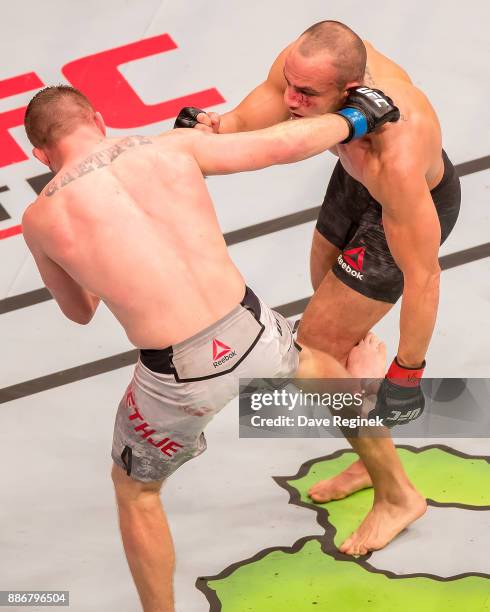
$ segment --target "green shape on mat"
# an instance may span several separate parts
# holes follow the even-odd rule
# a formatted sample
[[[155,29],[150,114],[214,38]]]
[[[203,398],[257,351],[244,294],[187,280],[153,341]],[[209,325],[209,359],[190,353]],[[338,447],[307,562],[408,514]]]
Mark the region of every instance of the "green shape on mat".
[[[214,590],[221,603],[221,612],[414,612],[463,612],[490,612],[490,579],[479,576],[469,576],[452,580],[439,580],[429,577],[404,577],[390,578],[382,573],[368,571],[354,560],[338,560],[323,552],[318,539],[311,539],[295,552],[272,551],[259,559],[239,566],[226,578],[208,581],[208,587]],[[401,448],[398,452],[409,477],[422,494],[434,502],[479,507],[490,506],[490,464],[482,459],[460,457],[440,448],[431,448],[417,452]],[[300,492],[301,501],[314,507],[320,506],[328,510],[328,521],[336,529],[335,544],[339,545],[357,526],[369,510],[372,503],[372,490],[363,490],[345,499],[323,504],[313,504],[306,494],[309,487],[317,481],[337,474],[358,457],[353,452],[346,452],[336,457],[315,462],[304,477],[287,481]]]
[[[356,563],[349,561],[339,561],[322,552],[318,540],[308,541],[298,552],[292,554],[276,551],[270,553],[260,560],[239,567],[227,578],[207,583],[215,591],[222,605],[222,612],[412,612],[481,612],[490,610],[489,581],[483,578],[471,576],[454,581],[439,581],[428,578],[409,578],[391,579],[382,574],[369,572]]]
[[[439,448],[432,448],[419,452],[415,452],[400,447],[398,454],[410,479],[423,496],[435,502],[451,504],[462,504],[472,506],[490,506],[490,464],[483,459],[460,457]],[[329,512],[328,520],[336,530],[334,542],[337,547],[354,531],[372,507],[373,493],[372,489],[364,489],[344,499],[315,505],[307,495],[308,489],[318,481],[329,478],[337,474],[358,458],[353,452],[346,452],[338,457],[317,462],[312,465],[309,471],[304,477],[288,481],[289,485],[297,489],[301,497],[301,501],[315,507],[325,508]]]

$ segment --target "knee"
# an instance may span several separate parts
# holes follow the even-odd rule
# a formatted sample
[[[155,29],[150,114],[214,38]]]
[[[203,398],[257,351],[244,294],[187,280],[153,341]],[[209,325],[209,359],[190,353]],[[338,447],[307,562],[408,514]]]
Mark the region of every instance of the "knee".
[[[138,481],[128,476],[124,469],[114,463],[112,468],[111,475],[115,491],[118,506],[136,507],[148,507],[156,503],[160,504],[160,491],[164,481],[152,482],[144,482]]]
[[[352,347],[352,341],[348,338],[343,338],[338,334],[334,333],[333,325],[326,325],[329,331],[319,329],[315,321],[308,317],[302,320],[298,330],[298,342],[313,350],[319,351],[332,357],[339,363],[345,366],[347,362],[348,355]]]

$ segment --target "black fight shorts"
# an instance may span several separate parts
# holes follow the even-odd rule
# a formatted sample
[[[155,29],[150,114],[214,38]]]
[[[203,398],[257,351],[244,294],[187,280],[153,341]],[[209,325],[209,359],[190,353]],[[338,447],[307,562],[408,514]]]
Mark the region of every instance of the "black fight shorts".
[[[316,226],[320,234],[342,251],[332,269],[336,277],[356,292],[373,299],[394,304],[403,293],[403,275],[390,253],[382,224],[382,207],[370,194],[366,188],[347,173],[339,161],[335,167],[324,199]],[[459,178],[450,160],[443,150],[444,174],[440,182],[431,192],[441,226],[441,244],[447,239],[455,224],[460,210],[461,194]]]

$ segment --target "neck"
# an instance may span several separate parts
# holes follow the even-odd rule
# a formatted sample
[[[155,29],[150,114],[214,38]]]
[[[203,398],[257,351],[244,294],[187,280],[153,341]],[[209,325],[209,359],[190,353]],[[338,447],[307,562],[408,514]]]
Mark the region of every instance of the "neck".
[[[363,79],[363,85],[364,85],[371,88],[376,86],[376,84],[373,77],[369,67],[367,64],[366,67]]]
[[[68,136],[58,141],[55,146],[48,153],[51,169],[54,173],[58,173],[64,166],[70,165],[76,160],[85,157],[97,147],[105,138],[101,132],[96,133],[93,129],[80,128]]]

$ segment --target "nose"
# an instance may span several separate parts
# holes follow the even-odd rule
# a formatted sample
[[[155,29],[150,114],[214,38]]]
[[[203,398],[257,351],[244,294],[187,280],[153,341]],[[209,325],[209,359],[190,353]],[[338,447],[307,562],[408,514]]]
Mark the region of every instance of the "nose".
[[[291,86],[288,86],[284,93],[284,101],[286,106],[291,110],[299,108],[300,105],[297,93],[294,90]]]

